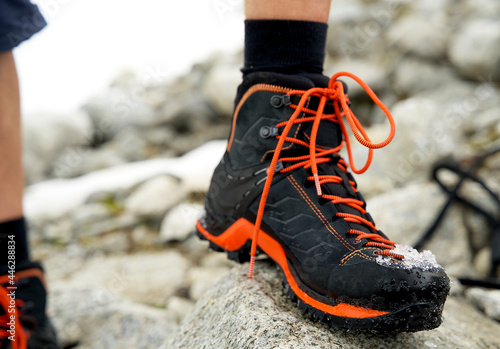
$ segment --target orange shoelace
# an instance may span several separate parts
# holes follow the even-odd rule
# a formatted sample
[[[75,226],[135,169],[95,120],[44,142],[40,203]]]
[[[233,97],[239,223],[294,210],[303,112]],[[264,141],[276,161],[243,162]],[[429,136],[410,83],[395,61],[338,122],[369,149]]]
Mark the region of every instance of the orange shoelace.
[[[22,301],[18,299],[15,300],[14,308],[9,308],[11,301],[8,292],[4,287],[0,286],[0,306],[6,314],[0,316],[0,338],[7,338],[13,335],[7,331],[11,328],[6,324],[11,321],[10,316],[13,315],[15,316],[14,321],[14,327],[15,333],[14,338],[15,340],[10,342],[11,348],[14,349],[27,349],[27,336],[19,319],[20,313],[19,306],[22,306]],[[9,313],[9,309],[14,309],[13,313]]]
[[[296,163],[279,171],[283,173],[288,172],[300,167],[310,168],[312,173],[308,180],[314,181],[318,196],[335,204],[346,204],[364,214],[363,201],[351,198],[343,198],[338,196],[323,194],[321,188],[321,184],[332,183],[341,183],[343,178],[333,175],[319,175],[317,165],[331,161],[330,154],[337,154],[345,144],[347,149],[349,162],[354,173],[361,174],[369,168],[373,155],[373,149],[382,148],[391,142],[395,133],[395,123],[390,112],[365,82],[355,75],[347,72],[340,72],[332,76],[327,88],[313,88],[306,91],[297,90],[289,91],[288,95],[300,95],[301,99],[297,105],[288,105],[295,109],[290,119],[277,125],[284,128],[281,134],[277,136],[278,142],[273,155],[263,190],[254,227],[250,256],[249,278],[252,278],[258,243],[259,233],[268,196],[278,161]],[[361,124],[348,105],[349,100],[344,91],[342,82],[337,80],[341,76],[349,77],[356,81],[366,92],[374,102],[385,114],[390,124],[390,133],[384,141],[377,143],[372,143]],[[361,230],[351,229],[349,233],[357,236],[355,241],[359,242],[363,239],[371,240],[364,245],[381,249],[377,254],[403,259],[403,256],[393,253],[395,243],[379,235],[373,223],[362,217],[355,214],[345,213],[337,213],[336,216],[348,222],[361,224],[366,226],[375,233],[367,233]],[[321,120],[329,120],[339,124],[344,139],[339,146],[329,149],[325,149],[316,146],[316,140]],[[353,161],[351,146],[346,128],[343,122],[343,117],[345,117],[357,141],[368,149],[368,157],[364,166],[360,169],[356,168]],[[294,124],[313,121],[313,125],[309,142],[287,136]],[[285,142],[297,144],[309,148],[309,155],[295,157],[279,158]],[[312,96],[320,98],[317,110],[312,110],[305,107],[307,101]],[[327,101],[333,102],[335,114],[323,114]],[[348,165],[344,160],[340,159],[337,165],[346,173]],[[312,116],[297,118],[302,113],[311,114]],[[355,192],[354,182],[349,182]]]

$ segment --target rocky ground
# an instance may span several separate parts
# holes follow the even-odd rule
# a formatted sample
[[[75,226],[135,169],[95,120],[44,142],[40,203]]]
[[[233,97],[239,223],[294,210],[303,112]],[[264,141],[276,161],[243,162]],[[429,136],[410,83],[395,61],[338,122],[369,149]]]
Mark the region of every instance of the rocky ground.
[[[81,348],[327,348],[391,347],[410,348],[500,348],[496,334],[500,329],[500,291],[464,287],[455,279],[441,328],[424,333],[381,336],[333,330],[304,318],[287,299],[281,289],[279,272],[265,262],[258,262],[255,280],[245,280],[246,265],[236,266],[222,255],[211,251],[193,235],[194,222],[202,211],[202,202],[212,171],[224,149],[236,86],[240,80],[241,55],[213,55],[173,81],[158,84],[150,77],[125,73],[110,84],[110,88],[70,115],[28,115],[24,118],[26,174],[30,185],[26,193],[26,214],[29,222],[34,256],[44,261],[50,286],[49,310],[64,345]],[[333,1],[325,74],[348,70],[364,79],[393,111],[397,127],[396,139],[387,147],[377,152],[371,169],[357,179],[377,225],[396,242],[415,244],[446,200],[446,195],[429,177],[434,164],[444,160],[457,162],[466,168],[480,154],[500,144],[500,4],[497,0],[343,1]],[[451,276],[486,277],[490,266],[492,228],[483,217],[457,203],[451,207],[432,240],[424,247],[433,251]],[[354,112],[366,127],[372,140],[384,139],[388,129],[381,115],[352,81],[347,81]],[[500,193],[500,153],[486,160],[476,171],[494,192]],[[498,208],[478,185],[465,184],[461,193],[498,216]],[[363,161],[367,150],[355,146],[357,165]],[[444,172],[443,182],[456,183],[454,175]]]

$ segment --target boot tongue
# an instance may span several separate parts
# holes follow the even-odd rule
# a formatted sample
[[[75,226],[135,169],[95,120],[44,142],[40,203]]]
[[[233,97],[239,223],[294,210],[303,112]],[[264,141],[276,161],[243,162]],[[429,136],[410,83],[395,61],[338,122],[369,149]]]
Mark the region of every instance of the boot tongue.
[[[316,147],[321,148],[330,149],[339,146],[343,138],[340,126],[336,123],[329,120],[321,120],[316,136]],[[312,136],[313,121],[302,123],[299,126],[294,126],[290,133],[295,134],[295,138],[299,139],[309,144]],[[309,149],[301,145],[296,144],[290,147],[285,146],[282,152],[283,156],[303,156],[309,154]],[[332,111],[325,110],[325,114],[333,113],[333,109]],[[297,128],[298,128],[298,132],[296,133]],[[305,116],[310,116],[309,114]]]
[[[330,148],[338,147],[342,140],[342,134],[338,124],[328,120],[322,120],[319,127],[316,139],[316,145],[321,147]],[[311,81],[315,86],[324,88],[328,87],[329,82],[329,78],[325,76],[317,74],[304,74],[303,77]],[[313,121],[308,123],[304,124],[305,127],[303,131],[303,140],[308,142],[311,136]],[[319,98],[313,96],[309,104],[309,108],[316,110],[319,103]],[[330,103],[325,106],[324,114],[334,114],[334,108]],[[345,84],[343,89],[346,89]]]
[[[336,147],[341,143],[342,139],[342,134],[340,128],[338,124],[328,120],[322,120],[319,126],[318,131],[316,137],[316,145],[320,147],[328,148],[332,148]],[[308,142],[311,136],[313,122],[309,122],[303,132],[304,137],[304,141]]]

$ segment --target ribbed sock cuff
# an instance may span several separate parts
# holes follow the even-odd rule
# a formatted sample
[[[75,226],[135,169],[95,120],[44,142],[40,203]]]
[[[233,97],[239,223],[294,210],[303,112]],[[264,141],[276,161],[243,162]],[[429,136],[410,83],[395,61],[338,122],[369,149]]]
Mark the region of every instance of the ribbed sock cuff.
[[[245,20],[245,37],[244,66],[242,71],[245,75],[252,72],[261,71],[269,71],[286,74],[309,73],[322,73],[325,55],[326,39],[328,25],[324,23],[305,21],[277,20]]]
[[[29,258],[26,223],[24,217],[0,223],[0,267],[8,265],[9,260],[13,260],[16,265],[28,260]],[[8,252],[11,251],[14,250],[15,259],[8,259],[12,254]]]

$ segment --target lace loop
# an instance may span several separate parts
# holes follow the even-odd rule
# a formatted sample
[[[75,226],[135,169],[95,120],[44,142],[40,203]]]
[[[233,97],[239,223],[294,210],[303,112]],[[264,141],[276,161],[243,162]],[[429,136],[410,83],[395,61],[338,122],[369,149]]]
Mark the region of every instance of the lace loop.
[[[360,174],[366,171],[371,163],[374,149],[382,148],[391,142],[395,133],[395,124],[391,113],[364,81],[353,74],[346,72],[340,72],[332,76],[327,88],[312,88],[306,91],[298,90],[289,91],[287,95],[301,95],[298,105],[288,105],[295,109],[289,120],[275,126],[284,128],[280,135],[276,136],[278,140],[271,162],[261,197],[253,232],[250,255],[249,278],[253,277],[253,272],[258,242],[259,233],[268,196],[278,161],[298,161],[298,163],[285,168],[280,172],[287,172],[300,167],[310,168],[318,196],[331,200],[335,203],[345,203],[361,212],[365,212],[363,207],[364,203],[359,200],[329,196],[322,193],[321,185],[325,183],[340,183],[342,178],[335,176],[319,176],[317,164],[332,160],[327,155],[337,153],[345,143],[347,149],[350,165],[354,173]],[[343,83],[337,79],[343,75],[353,79],[360,85],[385,114],[390,124],[390,133],[384,141],[377,143],[372,143],[363,127],[350,108],[348,97],[344,90]],[[339,146],[331,149],[318,149],[316,143],[319,127],[322,120],[328,120],[338,123],[345,140],[341,142]],[[354,165],[349,137],[342,118],[345,117],[357,141],[368,148],[368,158],[364,166],[358,170]],[[287,136],[294,124],[313,121],[309,143]],[[279,159],[283,146],[285,142],[298,144],[309,148],[309,155]],[[394,248],[394,243],[376,234],[361,233],[358,237],[372,240],[374,247],[379,247],[388,251]],[[348,221],[366,225],[372,230],[377,231],[373,223],[355,214],[339,213],[338,216]],[[318,110],[312,110],[305,107],[307,101],[313,96],[319,98]],[[328,101],[332,101],[335,113],[330,115],[324,113],[325,106]],[[347,165],[343,160],[339,160],[339,167],[347,172]],[[300,113],[313,114],[313,116],[299,118]],[[399,256],[385,251],[384,255]]]

